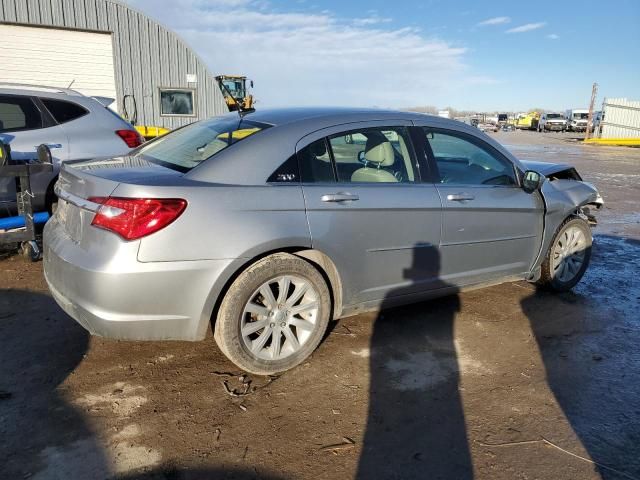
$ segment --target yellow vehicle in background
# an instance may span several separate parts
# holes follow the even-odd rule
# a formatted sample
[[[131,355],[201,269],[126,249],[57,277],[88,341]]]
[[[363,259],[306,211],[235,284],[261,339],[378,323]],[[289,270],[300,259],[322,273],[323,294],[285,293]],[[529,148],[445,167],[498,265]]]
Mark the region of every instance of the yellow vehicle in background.
[[[247,79],[245,76],[233,75],[222,75],[215,77],[219,87],[223,95],[229,111],[235,111],[239,110],[243,111],[252,110],[254,102],[253,96],[247,92]],[[170,132],[169,129],[157,126],[139,125],[135,125],[135,128],[147,141]],[[250,88],[253,88],[253,81],[249,80]],[[234,139],[237,135],[234,131]]]
[[[535,130],[537,129],[541,113],[534,111],[532,112],[519,114],[516,120],[515,127],[522,130]]]
[[[165,134],[169,132],[170,130],[166,128],[157,126],[135,125],[134,127],[138,132],[145,140],[149,140]]]
[[[253,96],[247,92],[247,79],[245,76],[231,75],[220,75],[215,77],[225,99],[225,101],[230,111],[245,110],[249,110],[253,109]],[[250,86],[253,89],[253,81],[249,80]]]

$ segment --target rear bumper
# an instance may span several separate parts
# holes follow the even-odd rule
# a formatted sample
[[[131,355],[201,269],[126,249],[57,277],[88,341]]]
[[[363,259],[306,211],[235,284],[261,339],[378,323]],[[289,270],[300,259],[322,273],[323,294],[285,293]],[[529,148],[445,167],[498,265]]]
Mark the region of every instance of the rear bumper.
[[[52,295],[61,308],[92,334],[116,339],[135,340],[199,340],[205,337],[213,307],[221,286],[223,273],[232,264],[233,260],[215,260],[141,263],[136,260],[138,242],[123,242],[113,236],[114,245],[97,245],[95,251],[88,251],[72,241],[54,217],[45,227],[44,242],[44,274]]]

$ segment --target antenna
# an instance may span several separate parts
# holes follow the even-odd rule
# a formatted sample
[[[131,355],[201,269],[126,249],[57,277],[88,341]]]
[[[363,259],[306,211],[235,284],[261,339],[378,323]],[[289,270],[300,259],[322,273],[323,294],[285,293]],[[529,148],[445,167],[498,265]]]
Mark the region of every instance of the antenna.
[[[73,84],[74,84],[75,80],[75,78],[73,79],[72,80],[68,86],[67,89],[70,89]]]

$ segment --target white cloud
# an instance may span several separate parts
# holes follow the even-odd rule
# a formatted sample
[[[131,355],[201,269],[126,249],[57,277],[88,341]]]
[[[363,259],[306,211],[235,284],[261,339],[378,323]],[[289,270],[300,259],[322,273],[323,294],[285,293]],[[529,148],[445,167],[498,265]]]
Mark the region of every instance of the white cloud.
[[[553,34],[549,34],[545,37],[552,40],[556,40],[560,38],[558,34],[552,33]]]
[[[212,73],[243,73],[255,81],[254,93],[260,106],[328,104],[393,107],[421,104],[446,104],[451,95],[459,92],[466,86],[491,80],[469,70],[464,61],[466,48],[435,38],[427,37],[416,28],[389,28],[388,20],[371,11],[359,19],[337,17],[330,12],[321,13],[276,10],[268,5],[260,8],[251,0],[128,0],[134,5],[179,33],[206,62]]]
[[[477,25],[479,26],[498,25],[509,23],[511,21],[510,17],[504,16],[501,16],[497,17],[493,17],[478,23]]]
[[[535,30],[542,28],[546,25],[546,22],[539,22],[537,23],[530,23],[526,24],[516,27],[510,29],[505,32],[507,33],[520,33],[527,32]]]
[[[370,15],[372,16],[361,18],[357,18],[352,21],[353,25],[358,26],[364,26],[380,24],[384,23],[388,23],[392,21],[392,19],[387,17],[380,17],[376,15]]]

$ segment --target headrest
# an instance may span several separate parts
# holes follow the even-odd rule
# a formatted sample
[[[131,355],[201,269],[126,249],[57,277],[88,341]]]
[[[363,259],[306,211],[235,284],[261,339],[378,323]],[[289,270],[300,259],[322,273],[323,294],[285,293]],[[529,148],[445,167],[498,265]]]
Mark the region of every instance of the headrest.
[[[312,154],[317,157],[321,157],[325,155],[327,151],[326,145],[324,141],[316,141],[309,145]]]
[[[393,147],[390,142],[386,141],[379,144],[371,148],[365,152],[365,159],[369,162],[374,163],[379,166],[388,166],[393,165],[395,160],[394,151]]]

